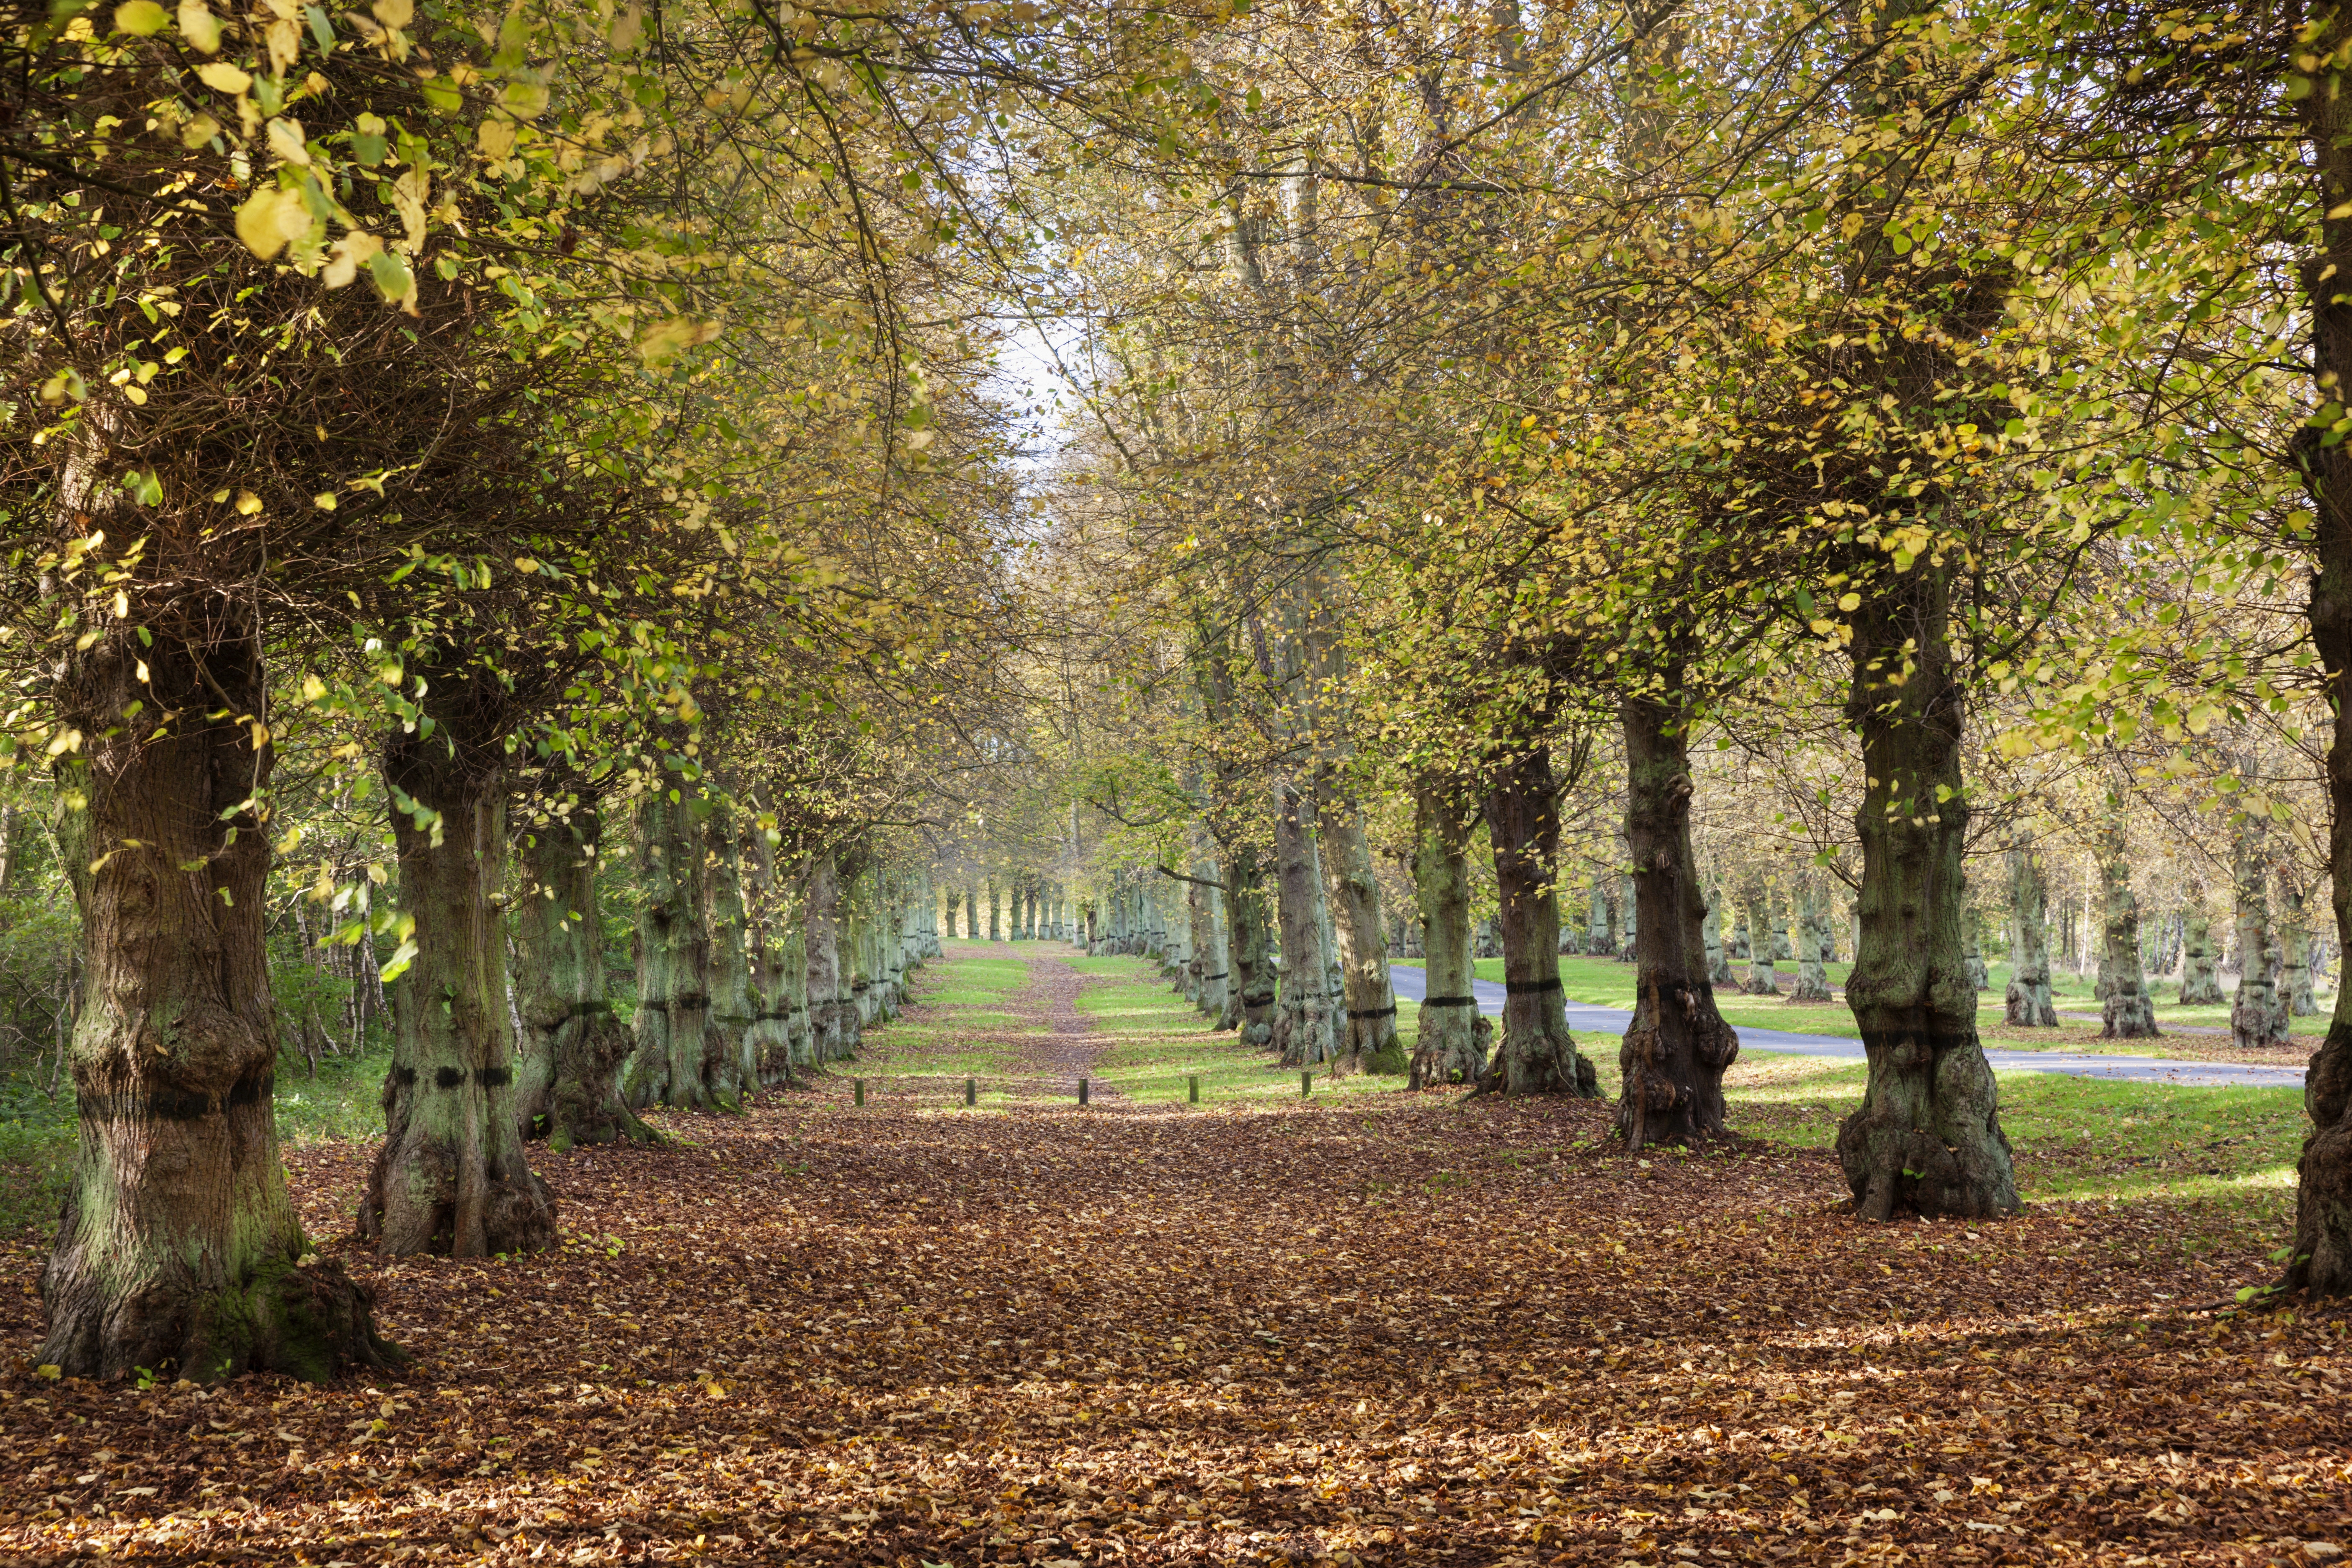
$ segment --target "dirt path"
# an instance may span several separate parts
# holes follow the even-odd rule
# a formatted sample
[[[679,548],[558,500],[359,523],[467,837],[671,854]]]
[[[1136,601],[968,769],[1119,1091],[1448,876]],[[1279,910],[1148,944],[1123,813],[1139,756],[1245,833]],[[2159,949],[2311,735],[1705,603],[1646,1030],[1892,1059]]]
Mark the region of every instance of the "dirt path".
[[[1091,1101],[1108,1103],[1124,1099],[1113,1086],[1093,1080],[1095,1065],[1113,1042],[1076,1008],[1076,999],[1089,983],[1068,962],[1050,954],[1029,958],[1029,984],[1015,998],[1052,1031],[1029,1047],[1024,1077],[1044,1086],[1047,1099],[1075,1099],[1080,1078],[1087,1078]]]

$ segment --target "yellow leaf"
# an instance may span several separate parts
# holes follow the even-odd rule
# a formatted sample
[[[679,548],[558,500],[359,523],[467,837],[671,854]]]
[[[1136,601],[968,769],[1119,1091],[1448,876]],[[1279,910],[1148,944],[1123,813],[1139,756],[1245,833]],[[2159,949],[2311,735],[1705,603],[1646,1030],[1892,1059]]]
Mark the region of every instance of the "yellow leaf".
[[[113,15],[114,26],[118,31],[137,36],[150,36],[161,31],[168,23],[169,17],[161,5],[151,0],[129,0],[117,7]]]
[[[371,9],[375,17],[389,27],[405,27],[414,17],[414,0],[373,0]]]
[[[312,499],[314,506],[318,509],[331,511],[337,509],[338,499],[332,491],[317,493]]]
[[[303,129],[299,121],[282,117],[270,120],[266,130],[269,146],[281,161],[299,166],[310,166],[311,160],[307,149]]]
[[[253,79],[249,73],[226,61],[211,61],[199,67],[196,73],[200,80],[217,90],[234,95],[242,95],[251,87]]]
[[[61,1378],[61,1367],[57,1364],[42,1364],[37,1368],[37,1374],[44,1380],[58,1381]]]
[[[657,321],[640,336],[636,344],[638,352],[650,364],[664,363],[684,349],[710,342],[721,335],[723,329],[716,322],[698,321],[689,317],[675,316]]]
[[[236,504],[236,509],[240,515],[251,516],[262,510],[263,503],[258,497],[249,490],[240,490]]]
[[[323,277],[324,285],[331,289],[341,289],[354,281],[359,268],[382,250],[382,242],[366,230],[354,229],[343,236],[333,247]]]
[[[255,191],[237,210],[237,237],[245,241],[245,247],[266,261],[310,229],[310,212],[301,199],[301,191]]]
[[[478,128],[478,147],[484,159],[492,162],[501,161],[511,153],[515,141],[515,125],[510,121],[495,118],[483,120]]]
[[[185,123],[181,132],[182,145],[189,151],[204,147],[221,132],[221,124],[210,114],[199,113]]]
[[[205,54],[216,53],[221,40],[221,25],[201,0],[180,0],[177,14],[178,26],[183,36],[193,47]]]
[[[1859,594],[1850,592],[1841,596],[1837,602],[1838,607],[1842,612],[1851,613],[1859,607],[1861,601]]]
[[[130,608],[127,594],[119,588],[112,602],[112,613],[119,618],[128,618]]]

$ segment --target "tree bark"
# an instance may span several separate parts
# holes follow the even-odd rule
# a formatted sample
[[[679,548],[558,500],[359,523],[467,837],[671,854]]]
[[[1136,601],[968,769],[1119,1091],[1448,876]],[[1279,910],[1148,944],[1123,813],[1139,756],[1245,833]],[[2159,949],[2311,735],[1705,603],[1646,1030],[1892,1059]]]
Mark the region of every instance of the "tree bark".
[[[1485,1070],[1493,1037],[1492,1024],[1482,1015],[1473,992],[1472,903],[1467,852],[1473,834],[1475,806],[1460,788],[1441,778],[1424,776],[1416,783],[1414,884],[1423,933],[1425,996],[1419,1008],[1415,1050],[1409,1070],[1408,1088],[1417,1089],[1435,1085],[1476,1083]]]
[[[625,1137],[649,1143],[656,1136],[622,1104],[618,1074],[634,1041],[609,1002],[604,929],[596,895],[603,817],[597,805],[583,801],[523,836],[523,886],[515,905],[515,1004],[522,1032],[519,1044],[517,1112],[526,1137],[544,1137],[559,1153],[577,1143],[600,1143]]]
[[[1967,811],[1961,766],[1962,696],[1949,659],[1948,568],[1923,562],[1875,584],[1853,618],[1853,682],[1845,714],[1861,742],[1864,793],[1854,820],[1863,852],[1861,941],[1845,992],[1868,1055],[1865,1102],[1840,1126],[1837,1149],[1860,1215],[1881,1221],[1906,1208],[1925,1214],[1977,1216],[2013,1213],[2019,1206],[2009,1143],[1999,1124],[1997,1086],[1977,1036],[1975,992],[1968,984],[1962,953],[1965,889],[1961,872]]]
[[[2232,865],[2235,935],[2241,959],[2241,976],[2231,1006],[2231,1027],[2236,1045],[2251,1048],[2273,1048],[2284,1046],[2289,1037],[2287,1014],[2274,978],[2275,939],[2271,921],[2267,894],[2267,869],[2261,826],[2248,817],[2233,826]]]
[[[2279,879],[2283,914],[2278,927],[2282,963],[2280,984],[2283,1004],[2289,1016],[2316,1016],[2318,1010],[2313,986],[2311,932],[2305,910],[2304,891],[2298,876],[2283,868]]]
[[[1710,986],[1733,987],[1737,984],[1725,935],[1722,911],[1727,896],[1719,882],[1714,888],[1708,904],[1706,930],[1707,971]]]
[[[1685,1144],[1724,1133],[1723,1073],[1738,1056],[1737,1036],[1717,1011],[1707,971],[1705,928],[1707,911],[1690,841],[1689,809],[1693,788],[1686,752],[1686,718],[1677,700],[1681,672],[1666,673],[1664,698],[1629,697],[1620,704],[1628,773],[1624,833],[1634,884],[1635,1007],[1620,1052],[1622,1082],[1616,1124],[1630,1151],[1659,1143]]]
[[[395,1051],[384,1090],[387,1132],[362,1200],[361,1230],[385,1257],[436,1252],[461,1258],[540,1250],[556,1239],[555,1204],[547,1185],[529,1168],[516,1110],[504,928],[508,780],[494,729],[480,718],[499,701],[494,680],[459,679],[434,684],[439,723],[431,737],[395,731],[387,739],[383,764],[389,784],[439,817],[422,826],[404,809],[392,812],[404,914],[414,921],[415,960],[396,982]]]
[[[637,810],[642,903],[637,959],[637,1006],[634,1020],[635,1055],[628,1070],[626,1100],[633,1108],[655,1103],[707,1111],[719,1108],[711,1094],[714,1034],[709,1027],[710,952],[705,910],[703,846],[694,817],[694,797],[685,788],[656,788],[641,798]]]
[[[2158,1035],[2140,954],[2138,906],[2132,887],[2121,821],[2110,820],[2102,835],[2100,863],[2104,895],[2104,949],[2100,966],[2104,993],[2102,1038],[2150,1038]]]
[[[58,848],[81,918],[86,953],[69,1054],[79,1138],[53,1250],[39,1279],[47,1330],[34,1360],[73,1378],[116,1379],[144,1369],[206,1382],[265,1369],[320,1383],[351,1363],[389,1368],[406,1357],[374,1333],[372,1293],[329,1263],[301,1261],[309,1250],[287,1186],[274,1118],[275,1018],[264,939],[270,851],[268,832],[248,804],[269,777],[273,749],[252,740],[268,698],[258,636],[239,608],[204,619],[196,644],[160,616],[145,646],[119,627],[68,657],[50,696],[60,721],[86,737],[57,769]]]
[[[775,866],[775,848],[766,830],[754,826],[745,837],[748,900],[746,947],[750,997],[755,1018],[746,1034],[755,1085],[764,1088],[790,1088],[794,1065],[792,996],[782,931],[790,923]]]
[[[1559,1093],[1598,1099],[1598,1078],[1591,1062],[1578,1051],[1567,1025],[1557,952],[1559,835],[1558,792],[1548,746],[1538,743],[1506,754],[1496,766],[1486,806],[1496,869],[1507,994],[1501,1042],[1479,1082],[1478,1091],[1510,1094]]]
[[[1228,962],[1228,1012],[1218,1026],[1236,1028],[1244,1043],[1261,1047],[1271,1044],[1278,982],[1272,958],[1268,912],[1258,852],[1245,840],[1229,848],[1227,856]]]
[[[818,1063],[842,1059],[852,1054],[858,1037],[856,1005],[844,984],[838,914],[840,893],[835,856],[829,849],[811,858],[804,910],[806,996],[810,1023],[812,1054]]]
[[[709,1065],[710,1096],[720,1109],[740,1113],[745,1094],[759,1083],[752,1031],[761,1013],[751,994],[751,974],[747,951],[748,919],[744,897],[740,842],[733,809],[724,799],[713,799],[702,826],[702,856],[706,884],[706,921],[709,957]]]
[[[1316,847],[1317,811],[1307,784],[1287,776],[1276,782],[1277,805],[1274,834],[1281,952],[1281,977],[1273,1042],[1285,1067],[1312,1067],[1339,1057],[1344,1022],[1343,1000],[1329,988],[1330,964],[1324,941],[1323,889]]]
[[[2212,932],[2212,918],[2200,903],[2192,903],[2183,916],[2181,971],[2178,999],[2183,1005],[2216,1005],[2226,1000],[2219,984]]]
[[[1751,877],[1744,886],[1743,896],[1750,941],[1750,957],[1745,991],[1750,995],[1780,996],[1776,964],[1777,950],[1771,899],[1761,877]]]
[[[1325,888],[1336,939],[1335,952],[1343,978],[1346,1015],[1343,1057],[1361,1070],[1382,1074],[1405,1073],[1408,1064],[1398,1029],[1398,1008],[1391,981],[1375,868],[1358,805],[1335,790],[1328,790],[1321,814]]]
[[[1833,998],[1826,975],[1826,952],[1829,937],[1828,925],[1813,871],[1802,871],[1795,879],[1797,981],[1788,999],[1796,1003],[1825,1002]]]
[[[2006,1022],[2015,1027],[2058,1027],[2052,989],[2046,921],[2047,889],[2042,865],[2029,837],[2021,836],[2007,851],[2011,912],[2010,946],[2012,973],[2005,993]]]

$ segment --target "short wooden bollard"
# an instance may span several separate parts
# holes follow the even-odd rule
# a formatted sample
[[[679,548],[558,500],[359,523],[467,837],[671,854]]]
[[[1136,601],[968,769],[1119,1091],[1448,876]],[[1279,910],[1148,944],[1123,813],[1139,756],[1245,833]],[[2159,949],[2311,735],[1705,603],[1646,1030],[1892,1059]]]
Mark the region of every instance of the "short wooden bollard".
[[[1077,1080],[1078,1093],[1078,1103],[1082,1106],[1089,1105],[1089,1080],[1082,1077]]]
[[[1311,1090],[1312,1076],[1311,1072],[1302,1072],[1300,1076],[1302,1098],[1311,1098]]]
[[[1188,1075],[1188,1102],[1197,1104],[1200,1100],[1200,1086],[1198,1075]]]
[[[976,1079],[968,1078],[965,1088],[964,1102],[968,1107],[976,1105]]]
[[[865,1086],[862,1079],[853,1079],[854,1102],[856,1106],[864,1106],[866,1098]]]

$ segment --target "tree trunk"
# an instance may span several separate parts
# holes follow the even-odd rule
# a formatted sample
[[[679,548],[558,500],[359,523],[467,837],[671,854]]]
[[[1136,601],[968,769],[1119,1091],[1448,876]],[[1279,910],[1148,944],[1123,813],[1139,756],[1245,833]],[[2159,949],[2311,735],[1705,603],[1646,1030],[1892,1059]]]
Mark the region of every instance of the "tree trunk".
[[[526,1137],[544,1137],[559,1153],[576,1143],[600,1143],[624,1137],[651,1142],[655,1136],[621,1101],[618,1072],[634,1042],[609,1002],[604,932],[596,889],[602,820],[596,805],[584,802],[524,835],[523,884],[515,905],[515,1005],[520,1023],[517,1113]]]
[[[1422,927],[1424,961],[1424,998],[1419,1008],[1415,1050],[1409,1070],[1408,1088],[1417,1089],[1435,1085],[1476,1083],[1486,1068],[1494,1030],[1473,995],[1472,901],[1466,851],[1474,832],[1473,805],[1444,781],[1424,775],[1416,784],[1414,884]]]
[[[1347,1010],[1343,1058],[1360,1070],[1382,1074],[1404,1073],[1408,1065],[1398,1030],[1398,1008],[1391,982],[1375,868],[1357,803],[1335,792],[1328,793],[1321,815],[1325,888],[1336,939],[1335,952],[1342,975]]]
[[[988,940],[992,942],[1003,940],[1002,910],[1002,894],[993,878],[987,881],[988,901]]]
[[[856,1008],[843,978],[838,910],[840,896],[835,857],[828,850],[811,858],[804,910],[806,997],[814,1059],[821,1064],[851,1056],[857,1037]]]
[[[387,1368],[406,1358],[374,1333],[371,1293],[331,1264],[299,1262],[309,1250],[288,1189],[274,1117],[275,1023],[264,937],[270,852],[268,831],[245,804],[268,782],[274,752],[251,742],[268,697],[258,640],[240,610],[228,608],[193,647],[161,616],[143,645],[121,629],[68,656],[50,694],[59,721],[86,737],[57,769],[57,845],[80,914],[86,953],[69,1053],[79,1138],[52,1253],[39,1279],[47,1331],[33,1360],[73,1378],[116,1379],[143,1369],[208,1382],[258,1369],[323,1382],[349,1363]]]
[[[2047,889],[2042,866],[2029,837],[2021,836],[2007,852],[2010,888],[2011,976],[2005,994],[2007,1024],[2016,1027],[2058,1027],[2052,989],[2046,920]]]
[[[2275,940],[2269,915],[2262,827],[2249,817],[2233,826],[2232,860],[2235,936],[2241,957],[2241,976],[2231,1006],[2231,1028],[2236,1044],[2248,1048],[2283,1047],[2289,1037],[2287,1015],[2274,979]]]
[[[1557,954],[1559,833],[1558,794],[1548,746],[1537,744],[1505,755],[1496,767],[1486,805],[1496,870],[1507,994],[1501,1042],[1479,1082],[1479,1092],[1570,1094],[1598,1099],[1598,1078],[1591,1062],[1578,1051],[1567,1026]]]
[[[2100,864],[2104,893],[2103,949],[2100,977],[2104,993],[2102,1038],[2147,1038],[2158,1036],[2141,959],[2138,908],[2132,888],[2121,821],[2111,819],[2102,836]]]
[[[1707,973],[1710,986],[1731,987],[1736,985],[1724,930],[1722,912],[1727,895],[1719,884],[1714,888],[1709,902],[1706,926]]]
[[[626,1099],[634,1108],[659,1102],[709,1112],[717,1108],[711,1094],[713,1032],[709,1028],[710,954],[704,909],[703,845],[693,817],[693,797],[685,791],[658,788],[643,796],[637,808],[642,905],[637,958],[637,1008],[634,1018],[635,1055],[628,1072]]]
[[[1281,979],[1273,1042],[1284,1067],[1312,1067],[1339,1056],[1344,1022],[1342,1000],[1328,989],[1329,964],[1323,934],[1322,884],[1316,850],[1316,806],[1305,784],[1286,777],[1276,783],[1277,808],[1274,834],[1281,949]]]
[[[2283,909],[2279,936],[2282,957],[2281,987],[2282,1002],[2289,1017],[2316,1016],[2319,1011],[2314,993],[2311,956],[2312,943],[2303,889],[2298,878],[2283,868],[2280,879],[2280,897]]]
[[[1750,878],[1743,890],[1751,954],[1745,991],[1750,995],[1780,996],[1776,963],[1776,941],[1771,902],[1766,886],[1760,878]]]
[[[791,1087],[793,1058],[792,986],[787,983],[788,962],[781,937],[790,919],[776,870],[774,847],[765,829],[755,827],[746,835],[748,898],[746,950],[751,1001],[755,1018],[746,1034],[755,1084],[765,1089]]]
[[[1825,968],[1829,928],[1812,871],[1800,872],[1795,881],[1797,980],[1788,1000],[1794,1002],[1822,1002],[1832,1000]]]
[[[719,1108],[740,1113],[744,1096],[760,1082],[751,1032],[760,1014],[752,997],[740,843],[732,806],[716,798],[702,826],[710,1004],[707,1021],[711,1098]]]
[[[1228,972],[1228,1012],[1218,1026],[1237,1028],[1244,1044],[1261,1047],[1271,1044],[1278,983],[1271,955],[1271,936],[1262,870],[1255,847],[1244,840],[1229,848],[1227,855]]]
[[[1964,968],[1965,889],[1961,872],[1967,811],[1960,763],[1962,699],[1950,663],[1947,570],[1922,563],[1877,584],[1853,618],[1853,683],[1845,715],[1861,741],[1865,789],[1855,819],[1863,853],[1861,941],[1846,991],[1870,1063],[1864,1103],[1841,1125],[1836,1146],[1860,1215],[1883,1221],[1899,1210],[1970,1217],[2013,1213],[2019,1208],[2009,1143],[1999,1124],[1996,1083],[1976,1033],[1976,999]]]
[[[516,1110],[504,934],[507,776],[496,738],[445,715],[431,738],[395,731],[386,741],[383,766],[387,781],[439,818],[423,826],[406,811],[392,812],[404,915],[414,921],[415,959],[396,982],[395,1051],[384,1091],[387,1131],[362,1201],[361,1229],[385,1257],[433,1252],[462,1258],[539,1250],[556,1239],[555,1204],[547,1185],[529,1168]],[[436,689],[452,709],[487,706],[464,681]]]
[[[1635,1007],[1619,1055],[1622,1077],[1616,1127],[1631,1151],[1658,1143],[1685,1144],[1724,1133],[1723,1071],[1738,1058],[1737,1037],[1717,1010],[1707,973],[1705,904],[1690,840],[1689,810],[1693,786],[1688,769],[1685,717],[1679,710],[1680,670],[1665,673],[1665,699],[1629,698],[1620,705],[1628,770],[1624,833],[1634,884]]]
[[[1969,983],[1974,991],[1982,993],[1990,989],[1989,976],[1983,952],[1982,934],[1984,922],[1981,910],[1972,899],[1966,906],[1966,930],[1964,962]]]
[[[1196,888],[1200,901],[1200,967],[1202,972],[1196,1002],[1199,1010],[1218,1027],[1225,1027],[1231,993],[1231,955],[1224,889],[1215,887]],[[1217,861],[1202,858],[1194,863],[1194,874],[1207,880],[1223,880],[1223,868]]]

